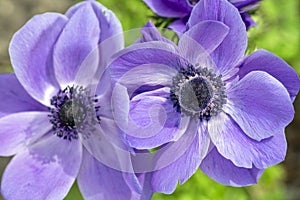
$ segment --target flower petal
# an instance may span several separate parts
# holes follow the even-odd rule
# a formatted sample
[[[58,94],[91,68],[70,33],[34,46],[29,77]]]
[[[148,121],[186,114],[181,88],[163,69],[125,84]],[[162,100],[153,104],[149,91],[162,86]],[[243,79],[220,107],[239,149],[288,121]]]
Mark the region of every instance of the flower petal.
[[[100,66],[106,67],[106,64],[111,56],[118,51],[124,48],[124,42],[122,26],[120,22],[114,13],[98,2],[93,0],[91,1],[85,1],[77,4],[69,9],[65,14],[70,18],[80,9],[88,4],[92,7],[95,14],[98,19],[100,30],[99,41],[98,41],[100,52],[99,56],[101,57],[100,62]]]
[[[151,10],[160,16],[166,17],[170,17],[174,18],[183,17],[189,14],[192,8],[187,2],[186,0],[143,0],[150,8]]]
[[[82,194],[84,198],[88,200],[97,199],[127,200],[131,198],[131,194],[132,192],[124,179],[122,172],[108,167],[102,163],[93,158],[91,154],[90,155],[85,149],[83,152],[83,159],[81,168],[78,177],[78,185]]]
[[[222,42],[229,32],[229,27],[224,24],[218,21],[206,20],[207,21],[202,21],[193,26],[186,32],[181,36],[179,42],[178,46],[184,45],[189,46],[190,41],[191,42],[197,42],[203,50],[209,54],[213,52]],[[187,53],[193,53],[194,49],[189,49],[191,50]],[[188,56],[189,55],[184,55],[184,56]]]
[[[111,99],[112,103],[113,116],[116,123],[118,127],[122,130],[126,130],[128,126],[128,118],[130,103],[130,99],[127,90],[127,88],[120,84],[116,83],[114,89],[113,87],[112,100]]]
[[[54,66],[56,77],[62,88],[66,87],[69,84],[74,82],[75,78],[77,72],[79,67],[90,52],[91,53],[98,45],[100,32],[98,19],[93,10],[92,6],[89,4],[85,4],[71,17],[63,30],[55,45],[53,54],[54,60]]]
[[[186,26],[188,19],[188,17],[184,17],[184,18],[176,20],[169,25],[168,28],[169,28],[175,31],[178,36],[179,34],[179,36],[186,31],[187,26]]]
[[[103,164],[109,167],[120,171],[132,173],[133,172],[130,152],[123,142],[121,136],[120,131],[112,119],[102,118],[99,126],[93,126],[92,128],[88,127],[80,132],[80,136],[82,143],[88,152],[96,159]]]
[[[94,1],[91,2],[95,13],[98,18],[100,30],[101,30],[99,43],[113,36],[115,36],[123,33],[122,25],[121,24],[119,20],[116,16],[112,11],[108,9],[98,2]],[[119,41],[119,43],[114,43],[114,45],[119,45],[119,49],[121,49],[123,47],[124,43],[124,41]]]
[[[258,141],[269,137],[281,131],[292,121],[294,113],[293,106],[288,93],[284,86],[276,79],[265,72],[259,71],[252,71],[234,85],[227,89],[227,93],[228,101],[223,110],[230,115],[234,120],[249,137]]]
[[[21,113],[16,113],[5,116],[0,119],[0,156],[10,156],[22,151],[25,148],[36,141],[42,136],[52,129],[52,127],[49,121],[48,112],[19,112]]]
[[[171,86],[172,84],[172,78],[176,75],[177,71],[165,65],[155,63],[151,63],[149,64],[143,64],[135,67],[128,71],[121,77],[117,80],[118,84],[122,84],[122,85],[126,86],[127,89],[129,93],[129,95],[131,95],[137,90],[141,87],[146,85],[151,86]],[[113,73],[113,77],[117,72],[110,71]]]
[[[118,82],[126,87],[130,87],[136,89],[144,84],[147,85],[170,85],[171,83],[172,76],[176,74],[178,68],[187,65],[187,61],[178,55],[173,45],[164,42],[158,41],[152,41],[154,42],[139,43],[132,45],[116,54],[113,61],[110,66],[111,74],[113,82]],[[139,77],[138,79],[135,77]]]
[[[109,72],[109,70],[105,70],[102,74],[101,78],[100,79],[97,84],[96,93],[97,97],[99,101],[98,101],[97,105],[101,107],[98,112],[101,118],[102,117],[113,118],[112,112],[113,114],[112,105],[112,94],[113,90],[111,84],[111,78]]]
[[[87,55],[85,59],[83,59],[82,63],[78,66],[76,74],[73,81],[75,85],[79,85],[86,88],[89,88],[91,92],[95,92],[95,88],[98,83],[101,76],[105,68],[100,65],[99,66],[100,57],[99,50],[100,49],[96,48]]]
[[[51,105],[49,100],[57,91],[58,86],[52,66],[52,56],[53,46],[67,21],[66,17],[62,15],[53,13],[45,13],[47,14],[38,15],[34,17],[25,24],[14,36],[11,42],[9,49],[11,60],[16,76],[25,89],[33,98],[47,106]]]
[[[227,35],[229,30],[227,26],[217,21],[206,20],[198,23],[192,27],[185,33],[180,37],[178,44],[179,50],[182,56],[188,60],[191,64],[198,65],[208,67],[215,69],[215,64],[214,64],[210,54],[218,47]]]
[[[3,175],[1,187],[1,193],[5,199],[62,199],[66,196],[75,180],[80,167],[82,155],[82,147],[79,140],[70,141],[61,139],[53,135],[49,135],[49,137],[43,139],[33,145],[27,150],[15,156],[7,167]]]
[[[291,99],[295,100],[294,99],[298,93],[300,86],[300,80],[297,74],[294,69],[290,66],[283,60],[270,52],[266,51],[267,50],[260,49],[255,52],[246,58],[242,64],[241,63],[240,69],[238,73],[241,79],[242,78],[250,72],[253,71],[259,70],[264,71],[268,73],[274,77],[282,83],[288,91],[290,95]]]
[[[246,6],[249,6],[257,3],[262,0],[230,0],[231,3],[240,10],[241,9],[245,7],[247,7],[247,9],[249,8]]]
[[[179,179],[181,185],[187,180],[195,173],[199,166],[202,160],[205,156],[207,154],[210,142],[209,138],[207,134],[207,128],[203,125],[200,127],[198,127],[198,123],[192,121],[189,128],[183,136],[179,140],[174,143],[162,153],[159,150],[157,154],[158,158],[156,165],[165,167],[153,172],[152,186],[154,192],[158,192],[170,194],[175,190]],[[171,158],[174,162],[169,162]],[[164,163],[169,165],[163,166]],[[165,157],[168,156],[168,158]]]
[[[251,184],[256,184],[263,171],[254,167],[249,169],[235,166],[231,161],[226,159],[222,156],[220,155],[216,149],[217,148],[213,148],[210,152],[205,158],[202,162],[200,166],[201,170],[211,178],[218,182],[224,185],[235,186],[235,187],[253,185]]]
[[[143,173],[141,174],[137,174],[138,178],[139,184],[141,184],[141,190],[143,190],[139,193],[134,193],[133,197],[131,198],[133,199],[148,200],[152,198],[153,193],[151,183],[152,173]]]
[[[29,95],[25,90],[16,77],[15,74],[11,73],[13,74],[1,74],[0,77],[0,94],[1,98],[0,105],[0,118],[8,114],[25,111],[47,111],[46,107],[38,102]]]
[[[223,125],[218,129],[214,127],[218,125],[213,122],[213,118],[209,123],[209,127],[208,130],[212,141],[218,150],[221,155],[232,162],[238,167],[253,168],[253,166],[262,169],[269,167],[283,161],[286,155],[287,145],[284,133],[284,131],[277,132],[275,135],[269,138],[262,140],[259,142],[248,137],[230,117],[226,114],[222,113],[219,120],[223,121]]]
[[[137,40],[136,42],[142,43],[145,42],[158,41],[162,41],[172,45],[176,48],[177,48],[175,44],[170,40],[162,35],[159,31],[151,21],[149,21],[141,28],[140,32],[142,33],[142,37]]]
[[[245,51],[247,47],[247,34],[245,26],[242,20],[238,11],[232,4],[225,0],[202,0],[194,7],[191,13],[188,23],[188,27],[192,28],[191,27],[202,21],[207,20],[215,20],[223,23],[230,28],[228,34],[220,45],[211,55],[219,70],[221,74],[225,74],[236,65],[243,58]]]
[[[240,12],[242,18],[245,24],[246,28],[246,30],[250,30],[248,29],[253,26],[257,26],[256,22],[254,21],[248,13],[243,11],[244,12]]]
[[[77,4],[69,9],[66,13],[66,15],[70,18],[80,9],[88,4],[92,5],[93,10],[97,17],[101,33],[100,32],[99,43],[117,34],[119,34],[123,32],[121,23],[114,13],[98,2],[96,1],[86,1]],[[119,43],[120,45],[123,43]]]
[[[123,131],[126,133],[126,138],[131,146],[138,149],[149,149],[157,147],[168,142],[172,141],[175,137],[180,132],[182,128],[186,126],[185,120],[182,120],[180,115],[173,106],[173,103],[169,100],[170,92],[170,88],[163,88],[147,92],[142,93],[134,97],[130,102],[130,109],[128,117],[128,125],[126,130]]]

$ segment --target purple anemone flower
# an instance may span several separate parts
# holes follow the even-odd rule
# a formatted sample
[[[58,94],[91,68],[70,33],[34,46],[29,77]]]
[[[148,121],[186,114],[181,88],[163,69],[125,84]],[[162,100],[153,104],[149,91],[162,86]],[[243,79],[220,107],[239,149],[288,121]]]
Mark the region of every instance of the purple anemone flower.
[[[162,37],[152,24],[148,23],[142,30],[143,36],[139,41],[116,54],[110,65],[110,70],[114,85],[114,91],[118,91],[118,96],[113,94],[114,117],[119,127],[126,133],[125,138],[130,146],[139,149],[148,149],[155,153],[151,161],[151,166],[146,166],[141,163],[137,163],[140,170],[152,171],[151,186],[155,192],[172,193],[175,189],[178,182],[183,183],[199,168],[210,177],[221,184],[235,186],[244,186],[256,183],[263,170],[284,160],[286,153],[287,145],[283,129],[293,120],[294,111],[292,103],[299,90],[300,82],[298,75],[286,62],[268,51],[260,49],[249,56],[245,56],[247,44],[247,32],[237,9],[231,4],[224,0],[201,0],[189,20],[190,29],[181,35],[177,45]]]
[[[14,36],[11,42],[9,50],[14,73],[0,75],[1,102],[0,107],[0,156],[14,156],[2,175],[1,192],[5,199],[63,199],[67,194],[76,179],[84,199],[113,199],[117,200],[140,199],[145,198],[138,193],[141,188],[140,182],[146,178],[142,175],[136,176],[132,173],[124,173],[99,161],[93,156],[93,152],[101,151],[103,156],[117,156],[110,147],[118,146],[122,147],[122,141],[119,136],[118,130],[111,116],[110,98],[111,92],[108,76],[104,72],[106,62],[110,55],[123,48],[123,38],[116,36],[123,32],[121,24],[113,12],[93,0],[80,3],[70,8],[65,15],[57,13],[48,13],[35,16],[24,25]]]
[[[200,0],[175,0],[177,1],[169,0],[143,0],[150,8],[154,12],[159,16],[167,18],[174,18],[174,20],[168,27],[172,29],[177,32],[182,33],[187,30],[186,24],[190,16],[193,11],[195,6]],[[262,0],[229,0],[229,2],[233,4],[239,11],[242,18],[247,29],[248,29],[252,26],[256,26],[256,24],[247,12],[258,6],[257,3]]]

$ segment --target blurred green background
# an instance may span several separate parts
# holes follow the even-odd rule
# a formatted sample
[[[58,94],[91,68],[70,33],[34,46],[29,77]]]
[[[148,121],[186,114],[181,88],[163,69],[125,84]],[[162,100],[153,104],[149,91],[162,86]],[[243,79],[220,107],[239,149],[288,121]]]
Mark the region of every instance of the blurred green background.
[[[215,182],[199,171],[183,185],[179,186],[172,195],[154,194],[153,199],[158,200],[170,199],[191,200],[197,199],[204,200],[261,200],[283,200],[288,199],[295,200],[300,199],[300,148],[300,101],[298,96],[294,104],[295,104],[296,113],[294,121],[289,125],[286,132],[289,145],[287,158],[284,163],[267,169],[257,185],[242,188],[226,187]],[[249,53],[259,48],[264,48],[276,54],[284,59],[300,73],[300,12],[300,0],[264,0],[253,16],[258,24],[258,27],[251,28],[249,32]],[[74,4],[79,1],[71,0],[45,0],[41,1],[27,0],[23,0],[28,3],[24,6],[17,0],[0,0],[0,38],[6,38],[6,40],[0,41],[0,71],[2,73],[11,71],[7,51],[8,40],[11,38],[12,34],[34,14],[50,11],[64,12],[69,6]],[[141,0],[132,0],[128,1],[114,0],[99,0],[104,5],[114,11],[122,23],[124,30],[128,30],[141,27],[147,22],[152,13]],[[16,23],[12,25],[9,14],[5,15],[1,10],[8,10],[7,6],[12,4],[17,9],[25,13]],[[75,184],[66,199],[69,200],[78,200],[82,199],[77,187]],[[20,12],[13,12],[10,16],[16,16]],[[6,163],[8,162],[1,157],[0,161]],[[41,6],[36,9],[37,5]]]

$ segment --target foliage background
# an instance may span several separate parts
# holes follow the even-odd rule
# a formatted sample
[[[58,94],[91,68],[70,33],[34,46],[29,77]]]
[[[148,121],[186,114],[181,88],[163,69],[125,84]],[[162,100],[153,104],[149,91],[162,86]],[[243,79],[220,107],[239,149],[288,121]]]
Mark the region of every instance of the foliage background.
[[[300,167],[299,149],[297,146],[300,142],[300,133],[300,116],[300,103],[298,94],[298,98],[295,102],[296,115],[294,121],[287,129],[287,138],[289,143],[289,147],[287,159],[284,163],[267,169],[257,185],[241,188],[226,187],[216,183],[205,175],[199,171],[183,185],[178,187],[176,191],[171,195],[155,194],[153,200],[169,200],[173,199],[188,200],[200,199],[203,200],[236,200],[280,200],[287,199],[296,200],[300,195],[298,190],[300,177],[299,171]],[[255,18],[259,26],[249,31],[249,53],[259,48],[264,48],[276,54],[284,59],[300,73],[300,13],[300,0],[264,0],[255,14]],[[70,6],[78,2],[74,0],[21,0],[0,0],[0,72],[3,73],[11,71],[7,50],[8,43],[14,32],[31,17],[35,14],[50,11],[64,12]],[[128,1],[116,0],[98,0],[104,5],[115,12],[122,23],[124,30],[129,30],[134,28],[138,28],[144,25],[152,14],[141,0],[132,0]],[[77,187],[75,184],[66,199],[69,200],[78,200],[82,199]],[[8,159],[0,158],[1,163],[7,164]],[[12,13],[8,13],[9,5],[14,8]],[[0,172],[6,166],[0,164]]]

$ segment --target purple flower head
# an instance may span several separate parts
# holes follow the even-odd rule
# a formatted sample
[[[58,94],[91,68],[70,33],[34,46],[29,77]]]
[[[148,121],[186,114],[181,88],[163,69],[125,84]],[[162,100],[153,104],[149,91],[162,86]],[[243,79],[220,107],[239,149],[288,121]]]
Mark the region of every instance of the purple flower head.
[[[170,0],[143,0],[150,8],[154,12],[159,16],[163,17],[163,20],[167,20],[164,18],[170,18],[174,19],[172,23],[167,26],[177,32],[182,33],[186,31],[187,27],[186,25],[191,14],[191,12],[196,12],[197,8],[194,8],[200,0],[178,0],[174,1]],[[247,12],[257,7],[260,0],[229,0],[230,4],[231,3],[238,9],[246,27],[248,30],[252,26],[256,26],[256,24]],[[162,20],[160,24],[164,23]]]
[[[152,170],[151,186],[155,192],[172,193],[175,189],[178,181],[182,184],[199,168],[209,176],[221,184],[235,186],[243,186],[255,184],[261,175],[263,170],[284,160],[287,146],[283,129],[293,120],[294,111],[292,103],[299,90],[300,84],[300,79],[293,69],[284,61],[270,52],[263,50],[259,50],[248,56],[244,56],[247,45],[247,36],[246,29],[237,9],[231,4],[224,0],[202,0],[197,5],[197,11],[192,12],[189,22],[190,29],[179,37],[178,46],[162,37],[152,24],[148,23],[142,30],[143,36],[139,43],[134,44],[116,54],[110,66],[112,78],[115,84],[113,95],[114,116],[117,124],[126,133],[125,137],[130,146],[140,150],[150,149],[154,155],[149,161],[150,167],[145,166],[140,162],[135,167],[145,171]]]
[[[120,171],[120,166],[113,167],[113,163],[120,163],[118,155],[113,148],[126,148],[119,136],[119,131],[112,118],[110,103],[111,92],[109,78],[104,70],[110,56],[123,47],[122,28],[119,21],[114,13],[95,1],[85,1],[70,8],[65,15],[57,13],[48,13],[35,16],[24,25],[14,36],[10,45],[9,51],[15,74],[5,74],[0,76],[1,101],[0,106],[0,156],[14,156],[4,172],[1,185],[1,192],[5,199],[63,199],[67,194],[76,178],[80,189],[85,199],[147,199],[146,195],[152,196],[150,192],[140,195],[141,189],[140,183],[148,178],[141,173],[137,178],[133,173]]]

